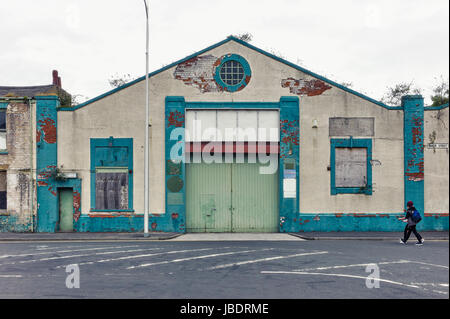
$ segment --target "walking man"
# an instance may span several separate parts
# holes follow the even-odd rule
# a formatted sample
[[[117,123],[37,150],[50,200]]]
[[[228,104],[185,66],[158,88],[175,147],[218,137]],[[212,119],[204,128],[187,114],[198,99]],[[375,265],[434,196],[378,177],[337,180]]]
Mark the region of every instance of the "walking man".
[[[424,240],[421,235],[417,232],[416,227],[417,223],[422,219],[417,219],[414,213],[416,210],[412,201],[409,201],[407,204],[408,209],[407,209],[405,217],[398,220],[401,220],[407,223],[407,224],[404,231],[404,238],[400,239],[400,243],[402,244],[406,244],[411,234],[412,231],[416,237],[418,241],[415,245],[423,245]]]

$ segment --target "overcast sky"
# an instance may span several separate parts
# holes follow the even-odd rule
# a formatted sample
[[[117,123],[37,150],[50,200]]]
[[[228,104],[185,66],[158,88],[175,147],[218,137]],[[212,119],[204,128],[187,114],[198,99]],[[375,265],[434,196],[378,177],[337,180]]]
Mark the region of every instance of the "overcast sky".
[[[422,88],[427,101],[437,77],[449,78],[449,0],[443,0],[269,0],[150,0],[150,72],[225,39],[229,35],[250,32],[253,36],[252,44],[264,50],[275,52],[290,61],[338,82],[353,82],[354,89],[379,100],[388,86],[405,81],[413,81]],[[145,75],[145,12],[142,0],[0,0],[0,86],[21,86],[51,84],[51,70],[57,69],[62,79],[62,86],[70,93],[93,98],[111,89],[107,80],[112,76],[126,74],[138,77]]]

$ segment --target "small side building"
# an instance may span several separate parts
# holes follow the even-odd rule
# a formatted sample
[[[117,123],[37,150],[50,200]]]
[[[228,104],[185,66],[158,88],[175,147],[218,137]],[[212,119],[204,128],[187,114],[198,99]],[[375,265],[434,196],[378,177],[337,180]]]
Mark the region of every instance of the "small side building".
[[[49,85],[19,87],[21,86],[0,86],[0,232],[31,232],[36,231],[36,225],[37,221],[36,214],[38,204],[35,185],[36,179],[36,136],[40,134],[36,130],[36,107],[40,96],[53,96],[57,99],[70,104],[70,95],[61,88],[61,80],[57,72],[53,70],[53,83]]]

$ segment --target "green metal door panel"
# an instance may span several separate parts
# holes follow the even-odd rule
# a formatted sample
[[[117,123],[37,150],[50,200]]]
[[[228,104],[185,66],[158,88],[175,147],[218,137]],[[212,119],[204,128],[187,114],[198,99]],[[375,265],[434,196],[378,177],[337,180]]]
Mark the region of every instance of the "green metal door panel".
[[[272,174],[261,174],[259,170],[262,165],[255,163],[236,163],[232,165],[232,232],[278,232],[278,173]]]
[[[59,189],[59,201],[60,223],[60,231],[65,232],[69,232],[73,231],[73,189]]]
[[[219,164],[191,163],[186,165],[186,232],[231,232],[231,164]]]

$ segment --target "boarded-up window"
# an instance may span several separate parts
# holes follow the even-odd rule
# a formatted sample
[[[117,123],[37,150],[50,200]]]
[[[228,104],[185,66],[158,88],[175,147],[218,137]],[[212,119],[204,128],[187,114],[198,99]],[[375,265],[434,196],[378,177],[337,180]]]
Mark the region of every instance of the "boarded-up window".
[[[7,176],[6,171],[0,171],[0,210],[6,210],[7,208]]]
[[[96,209],[103,210],[119,210],[128,209],[128,188],[129,190],[128,172],[128,168],[96,168]]]
[[[369,137],[374,136],[374,118],[329,118],[329,136],[360,136]]]
[[[335,148],[335,187],[366,187],[367,183],[367,148]]]

